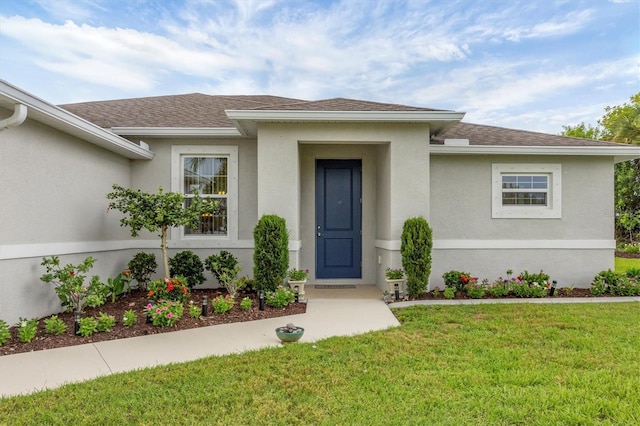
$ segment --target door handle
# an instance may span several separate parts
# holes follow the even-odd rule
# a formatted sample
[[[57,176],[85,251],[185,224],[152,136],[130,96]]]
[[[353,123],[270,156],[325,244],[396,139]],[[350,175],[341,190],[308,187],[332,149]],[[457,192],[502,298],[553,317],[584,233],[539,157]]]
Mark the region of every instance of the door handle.
[[[318,232],[317,235],[319,237],[323,236],[322,235],[322,233]]]

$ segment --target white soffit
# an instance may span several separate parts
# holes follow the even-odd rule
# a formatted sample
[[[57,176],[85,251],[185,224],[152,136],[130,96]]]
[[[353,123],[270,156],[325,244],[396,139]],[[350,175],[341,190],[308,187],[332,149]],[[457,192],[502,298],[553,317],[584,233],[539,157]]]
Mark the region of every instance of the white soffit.
[[[235,128],[205,128],[177,127],[115,127],[110,129],[114,134],[132,136],[165,137],[185,137],[189,138],[208,137],[239,137],[244,136]]]
[[[451,127],[460,121],[464,116],[465,112],[445,111],[308,111],[286,110],[225,110],[226,114],[234,123],[240,132],[246,135],[257,135],[257,122],[295,122],[299,123],[308,122],[378,122],[382,123],[397,122],[403,122],[426,123],[430,124],[432,134],[437,134]]]
[[[151,159],[156,155],[152,152],[145,149],[136,144],[75,115],[63,109],[51,104],[12,85],[4,80],[0,80],[0,107],[12,109],[14,104],[23,104],[27,106],[27,117],[39,122],[115,153],[131,159]]]
[[[465,154],[508,155],[558,155],[581,156],[610,156],[614,157],[615,162],[621,162],[633,159],[640,158],[640,147],[620,144],[620,146],[534,146],[480,145],[459,146],[447,145],[435,145],[431,144],[429,149],[432,154],[460,155]]]

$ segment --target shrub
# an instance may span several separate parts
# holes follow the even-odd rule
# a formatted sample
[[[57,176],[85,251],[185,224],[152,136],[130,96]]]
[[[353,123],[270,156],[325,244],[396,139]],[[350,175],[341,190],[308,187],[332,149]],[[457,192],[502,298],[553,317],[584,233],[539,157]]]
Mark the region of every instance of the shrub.
[[[401,268],[395,269],[388,267],[387,267],[385,271],[385,275],[386,279],[391,280],[399,280],[404,278],[404,272]]]
[[[598,277],[596,276],[589,289],[591,293],[592,294],[596,296],[600,296],[606,293],[607,292],[609,287],[606,281],[603,277]]]
[[[104,332],[110,332],[112,327],[115,325],[115,318],[112,316],[102,312],[100,312],[96,322],[96,327],[97,331]]]
[[[600,295],[607,291],[613,294],[616,292],[615,287],[617,287],[618,283],[621,279],[623,275],[609,269],[605,271],[601,271],[595,276],[590,290],[595,295],[594,291]],[[604,292],[600,293],[602,290],[604,287]]]
[[[640,281],[635,277],[630,278],[628,277],[623,277],[617,280],[617,285],[611,288],[611,293],[615,295],[622,296],[631,296],[640,295]]]
[[[227,312],[231,310],[235,304],[235,300],[228,295],[224,296],[220,295],[215,298],[212,301],[213,310],[215,314],[222,314]]]
[[[465,287],[465,291],[466,291],[470,298],[476,299],[480,299],[484,297],[485,293],[486,285],[488,284],[488,280],[484,280],[482,283],[478,283],[478,278],[471,278],[467,283]]]
[[[529,283],[526,281],[521,280],[512,281],[512,289],[516,297],[528,298],[529,297],[543,297],[547,295],[547,287],[536,282]]]
[[[542,271],[536,274],[527,273],[529,272],[525,270],[518,275],[518,279],[529,284],[533,284],[536,283],[545,287],[549,285],[550,281],[550,276]]]
[[[428,286],[428,282],[431,268],[432,231],[425,219],[421,217],[414,217],[406,220],[404,224],[401,239],[401,247],[402,265],[407,277],[407,289],[410,297],[416,297],[425,292]]]
[[[198,255],[189,250],[185,250],[176,254],[174,257],[169,259],[170,271],[171,277],[175,277],[180,276],[185,278],[187,286],[191,288],[205,281],[204,272],[204,266]]]
[[[117,296],[125,292],[125,287],[127,284],[128,280],[126,277],[129,275],[123,275],[123,273],[119,273],[116,277],[112,278],[107,278],[107,283],[105,286],[108,290],[108,291],[111,296],[111,302],[114,303]]]
[[[4,320],[0,320],[0,346],[1,346],[11,338],[11,334],[10,331],[9,326]]]
[[[630,278],[636,277],[640,277],[640,268],[631,268],[626,271],[626,276]]]
[[[266,300],[267,305],[274,307],[283,307],[287,306],[294,301],[295,297],[295,293],[290,288],[286,288],[282,286],[278,286],[276,290],[272,292],[268,292],[266,296]]]
[[[455,296],[456,292],[455,288],[451,287],[446,287],[443,292],[444,297],[447,299],[453,299]]]
[[[127,327],[131,327],[136,324],[137,320],[137,317],[135,313],[132,309],[128,309],[123,315],[123,317],[122,321],[123,325]]]
[[[18,337],[20,341],[25,343],[30,342],[35,338],[37,331],[39,320],[37,319],[33,319],[29,320],[24,318],[20,318],[18,325]]]
[[[79,319],[79,327],[78,334],[84,337],[89,337],[97,331],[97,321],[92,317],[87,317]]]
[[[218,255],[212,255],[206,258],[204,262],[206,269],[210,271],[219,282],[221,282],[221,275],[225,273],[229,275],[233,274],[233,271],[236,271],[236,267],[238,267],[238,260],[233,254],[223,249]],[[235,278],[237,273],[231,277]]]
[[[46,273],[39,278],[44,282],[55,284],[55,291],[59,298],[63,307],[77,311],[82,311],[87,297],[92,295],[103,286],[95,285],[90,290],[83,285],[86,278],[86,274],[93,266],[95,259],[91,257],[87,257],[83,262],[77,265],[69,264],[61,267],[59,257],[53,256],[49,258],[43,258],[41,265],[45,267]],[[92,282],[99,283],[99,277],[93,277]]]
[[[487,286],[486,290],[489,295],[493,297],[505,297],[510,293],[511,289],[511,282],[508,280],[504,280],[500,278]]]
[[[275,215],[263,215],[259,220],[254,229],[254,280],[258,289],[266,291],[274,291],[283,283],[286,276],[289,263],[289,250],[288,252],[289,239],[285,219]]]
[[[49,318],[44,320],[45,328],[45,333],[50,334],[59,335],[63,333],[67,330],[67,326],[62,319],[60,319],[57,315],[53,315]]]
[[[198,318],[201,316],[202,312],[202,307],[196,304],[192,301],[189,301],[188,308],[188,313],[191,318]]]
[[[93,276],[90,283],[87,289],[87,294],[85,300],[86,306],[93,307],[98,307],[104,305],[106,301],[110,291],[108,287],[101,282],[98,276]]]
[[[136,280],[140,288],[145,289],[147,288],[147,284],[150,280],[152,274],[155,273],[158,266],[155,255],[152,253],[139,252],[134,257],[127,265],[131,273],[132,278]]]
[[[150,315],[152,324],[156,326],[164,327],[171,326],[178,322],[182,317],[184,308],[183,303],[170,300],[165,301],[161,301],[154,304],[148,304],[145,308],[145,312]]]
[[[252,306],[252,301],[249,297],[245,297],[241,300],[240,304],[240,308],[244,311],[248,311],[251,310]]]
[[[457,291],[465,291],[465,287],[469,281],[473,278],[470,273],[453,270],[443,274],[443,278],[445,287],[449,287],[453,288]]]
[[[189,290],[186,281],[183,277],[176,277],[172,279],[162,279],[148,282],[148,289],[149,287],[148,296],[153,300],[166,300],[164,299],[179,301],[183,302],[189,296]]]

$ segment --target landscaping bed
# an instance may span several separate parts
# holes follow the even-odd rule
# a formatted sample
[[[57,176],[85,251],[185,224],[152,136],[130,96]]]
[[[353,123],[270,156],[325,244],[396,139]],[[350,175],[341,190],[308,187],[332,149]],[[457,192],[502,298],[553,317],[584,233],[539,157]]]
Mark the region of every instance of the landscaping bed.
[[[210,303],[216,296],[225,295],[227,291],[216,289],[207,290],[192,290],[190,295],[185,304],[185,314],[175,325],[167,327],[159,327],[145,322],[146,316],[143,310],[148,302],[147,292],[134,290],[129,294],[124,294],[118,297],[114,303],[108,302],[102,306],[95,308],[86,307],[83,317],[97,317],[102,312],[115,317],[116,323],[109,332],[98,332],[86,338],[73,334],[74,328],[74,317],[72,312],[66,312],[58,314],[58,318],[62,319],[67,326],[67,330],[59,335],[46,334],[44,321],[40,320],[36,337],[30,342],[24,343],[19,340],[17,327],[11,327],[11,338],[0,347],[0,356],[96,342],[134,337],[229,323],[250,321],[306,313],[306,303],[292,303],[285,307],[279,308],[269,306],[265,304],[263,311],[259,310],[259,304],[255,294],[241,295],[252,299],[252,309],[244,311],[240,308],[239,303],[240,296],[232,309],[224,314],[214,314]],[[209,298],[208,317],[191,318],[188,314],[189,301],[193,301],[194,305],[202,306],[202,300],[205,295]],[[123,326],[122,321],[124,312],[130,309],[136,313],[137,321],[132,327]]]

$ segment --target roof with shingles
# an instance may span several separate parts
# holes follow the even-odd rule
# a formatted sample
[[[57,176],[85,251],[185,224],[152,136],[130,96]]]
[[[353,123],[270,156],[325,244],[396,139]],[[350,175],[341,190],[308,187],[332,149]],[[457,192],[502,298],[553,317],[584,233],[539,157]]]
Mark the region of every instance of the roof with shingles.
[[[245,96],[214,96],[197,93],[189,94],[126,99],[90,102],[60,105],[60,107],[89,121],[103,128],[124,127],[168,127],[197,128],[201,127],[222,128],[235,128],[232,122],[227,116],[224,110],[233,109],[256,109],[268,105],[301,102],[300,100],[267,95]]]
[[[461,122],[431,140],[431,144],[443,144],[445,139],[468,139],[470,145],[504,146],[577,146],[581,147],[590,146],[621,146],[618,143],[598,141],[588,139],[584,139],[520,130],[511,129],[491,126],[466,123]]]
[[[348,112],[361,111],[389,112],[398,111],[446,111],[436,109],[342,98],[311,101],[267,95],[208,95],[197,93],[188,94],[89,102],[61,105],[60,107],[103,128],[125,127],[236,128],[224,111],[228,110],[320,111]],[[443,144],[445,139],[469,139],[471,145],[522,146],[620,146],[616,143],[574,138],[548,134],[461,122],[431,140],[431,144]]]

